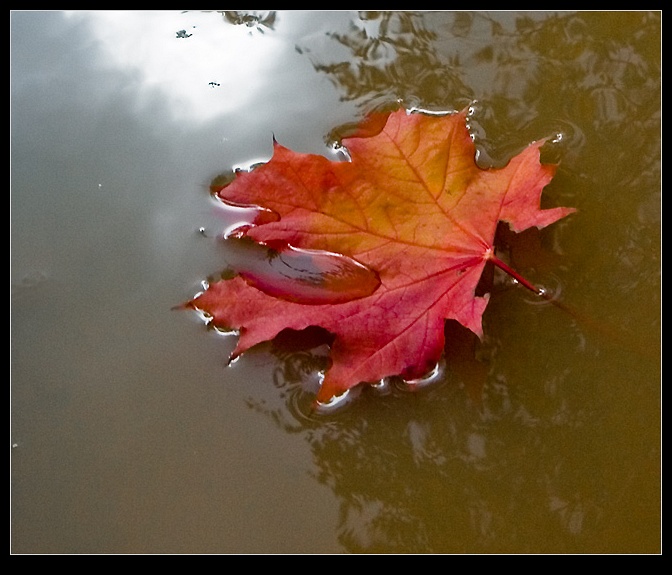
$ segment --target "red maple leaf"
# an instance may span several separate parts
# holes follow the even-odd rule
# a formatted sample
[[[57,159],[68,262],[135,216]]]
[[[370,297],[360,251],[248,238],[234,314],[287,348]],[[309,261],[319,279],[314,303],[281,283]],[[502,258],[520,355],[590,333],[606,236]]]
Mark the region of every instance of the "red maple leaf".
[[[319,258],[313,278],[336,278],[323,299],[267,281],[253,271],[214,284],[185,305],[208,313],[215,325],[238,329],[240,334],[234,357],[258,343],[274,338],[282,330],[320,326],[335,335],[330,352],[331,363],[316,399],[322,403],[362,382],[375,382],[387,376],[421,377],[435,365],[444,350],[444,320],[454,319],[481,337],[481,320],[489,295],[477,297],[474,291],[488,260],[524,281],[494,256],[493,242],[498,221],[507,222],[514,231],[547,226],[575,210],[568,208],[539,209],[542,189],[551,181],[557,166],[540,164],[540,141],[531,144],[501,169],[480,169],[475,162],[475,148],[466,126],[466,112],[437,116],[399,110],[393,113],[372,115],[366,122],[377,127],[374,134],[362,132],[342,140],[351,161],[335,162],[318,155],[296,153],[275,142],[271,161],[249,172],[240,172],[234,181],[217,192],[222,200],[239,205],[257,205],[273,211],[239,233],[281,255],[310,256],[309,249],[344,255],[343,265],[320,276]]]

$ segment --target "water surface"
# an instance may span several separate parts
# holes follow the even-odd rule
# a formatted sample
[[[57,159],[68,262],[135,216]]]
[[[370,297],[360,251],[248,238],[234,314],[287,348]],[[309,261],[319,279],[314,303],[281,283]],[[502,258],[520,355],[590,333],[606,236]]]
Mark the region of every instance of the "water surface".
[[[271,553],[275,552],[528,553],[657,553],[660,549],[660,18],[659,12],[572,13],[120,12],[11,13],[11,253],[12,551],[16,553]],[[543,202],[579,208],[577,214],[538,233],[501,234],[500,248],[518,271],[554,292],[580,314],[572,316],[495,275],[480,344],[449,323],[446,359],[426,386],[389,381],[363,392],[345,409],[313,418],[305,415],[328,349],[323,333],[311,332],[260,346],[227,366],[236,337],[207,329],[197,315],[170,309],[202,289],[202,281],[226,274],[228,253],[216,237],[227,225],[214,213],[208,187],[217,174],[270,158],[273,137],[291,149],[337,157],[332,130],[359,120],[367,110],[399,101],[432,111],[474,107],[472,127],[482,166],[503,164],[532,140],[551,137],[544,156],[562,164]]]

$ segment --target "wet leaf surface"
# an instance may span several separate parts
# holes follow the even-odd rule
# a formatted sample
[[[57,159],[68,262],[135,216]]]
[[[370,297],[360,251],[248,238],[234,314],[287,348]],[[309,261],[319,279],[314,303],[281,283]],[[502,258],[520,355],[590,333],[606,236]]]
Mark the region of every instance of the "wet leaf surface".
[[[574,211],[570,208],[540,209],[540,195],[555,173],[555,165],[541,165],[539,155],[543,141],[534,142],[499,169],[481,169],[475,162],[475,148],[466,125],[467,111],[448,115],[432,115],[402,110],[372,114],[363,121],[364,131],[342,140],[351,161],[335,162],[318,155],[296,153],[275,142],[272,160],[249,172],[238,172],[236,178],[216,193],[225,202],[261,206],[279,215],[277,220],[240,228],[239,235],[254,240],[269,249],[263,269],[243,269],[236,278],[215,283],[186,305],[206,312],[219,325],[241,330],[235,356],[287,328],[298,330],[317,325],[336,335],[331,352],[331,364],[317,398],[323,403],[362,382],[374,382],[394,374],[411,379],[422,377],[434,368],[444,349],[444,321],[453,318],[479,336],[482,332],[481,320],[489,295],[476,296],[476,289],[487,261],[494,258],[494,239],[498,222],[505,221],[514,231],[543,227]],[[311,259],[307,250],[317,250],[329,255]]]

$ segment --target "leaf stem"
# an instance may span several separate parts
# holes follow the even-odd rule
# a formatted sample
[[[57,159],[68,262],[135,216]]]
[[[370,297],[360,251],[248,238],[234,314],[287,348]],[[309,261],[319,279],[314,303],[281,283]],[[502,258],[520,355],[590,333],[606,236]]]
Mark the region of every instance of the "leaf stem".
[[[486,255],[486,258],[513,278],[519,283],[536,294],[546,299],[550,299],[545,290],[538,288],[505,263],[495,256],[493,251],[490,249]]]

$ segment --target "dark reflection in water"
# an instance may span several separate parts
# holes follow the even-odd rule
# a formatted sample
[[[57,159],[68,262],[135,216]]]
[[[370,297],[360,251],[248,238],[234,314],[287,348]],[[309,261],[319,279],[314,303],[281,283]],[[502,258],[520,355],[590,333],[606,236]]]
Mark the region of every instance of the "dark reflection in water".
[[[362,12],[358,19],[353,20],[348,33],[328,32],[327,36],[347,49],[341,61],[325,63],[316,58],[311,58],[316,70],[328,74],[331,80],[343,89],[343,98],[366,103],[387,103],[401,97],[408,105],[422,104],[443,106],[447,103],[454,104],[455,100],[467,92],[459,67],[455,67],[440,57],[436,43],[439,34],[428,26],[427,21],[431,16],[406,12]]]
[[[635,389],[620,393],[619,402],[638,404],[637,412],[624,407],[617,408],[594,387],[596,377],[615,382],[620,370],[635,371],[643,378],[654,378],[656,369],[643,370],[637,357],[625,358],[608,371],[591,365],[595,358],[583,358],[573,366],[546,366],[545,381],[537,381],[532,389],[512,383],[521,380],[495,360],[485,362],[489,378],[477,401],[468,394],[469,382],[452,363],[442,384],[414,393],[392,389],[363,388],[355,401],[334,414],[312,413],[310,399],[319,383],[315,374],[326,367],[327,344],[308,350],[320,336],[328,343],[328,334],[286,334],[270,348],[281,362],[272,375],[281,400],[249,398],[248,406],[272,418],[285,432],[302,433],[312,448],[318,470],[314,477],[332,489],[342,502],[337,538],[348,551],[359,553],[513,553],[654,552],[657,548],[657,481],[659,459],[656,431],[640,421],[641,411],[655,413],[656,400]],[[584,371],[583,377],[572,372],[577,368]]]
[[[351,552],[656,552],[659,548],[659,366],[655,358],[659,355],[660,15],[652,12],[555,14],[465,13],[443,14],[379,12],[359,14],[347,30],[326,34],[343,52],[311,47],[309,41],[297,48],[342,90],[342,99],[354,101],[365,110],[400,99],[407,105],[438,109],[458,108],[477,99],[473,129],[483,165],[502,164],[528,142],[544,136],[553,139],[544,150],[546,161],[563,161],[545,201],[580,207],[580,218],[507,244],[511,256],[532,278],[562,291],[562,297],[644,344],[631,348],[605,339],[568,314],[548,306],[527,306],[519,289],[500,290],[485,316],[486,338],[472,353],[471,368],[449,363],[442,385],[414,394],[366,389],[352,406],[328,417],[311,414],[304,396],[317,385],[314,374],[325,366],[325,350],[274,348],[281,363],[273,378],[289,409],[251,400],[250,406],[271,416],[285,431],[304,431],[318,466],[317,479],[330,486],[342,501],[338,540]]]
[[[221,11],[223,18],[228,22],[235,25],[244,25],[250,28],[256,28],[257,32],[264,33],[265,29],[271,30],[275,29],[276,11]]]
[[[489,128],[483,146],[513,150],[530,139],[553,134],[553,122],[564,121],[573,126],[585,118],[585,127],[597,131],[621,125],[624,119],[649,117],[657,111],[659,76],[659,45],[650,41],[659,31],[660,15],[649,12],[550,14],[541,12],[529,14],[470,12],[445,13],[367,12],[354,19],[347,33],[331,32],[326,34],[339,46],[346,48],[340,60],[333,62],[324,47],[318,54],[308,46],[304,47],[316,70],[326,74],[342,91],[342,98],[356,101],[366,108],[401,98],[409,106],[457,108],[474,99],[488,103],[480,122],[497,123],[501,135],[495,137]],[[549,117],[548,110],[561,111],[562,117]],[[507,144],[517,132],[516,142]],[[543,113],[546,118],[535,121]]]

